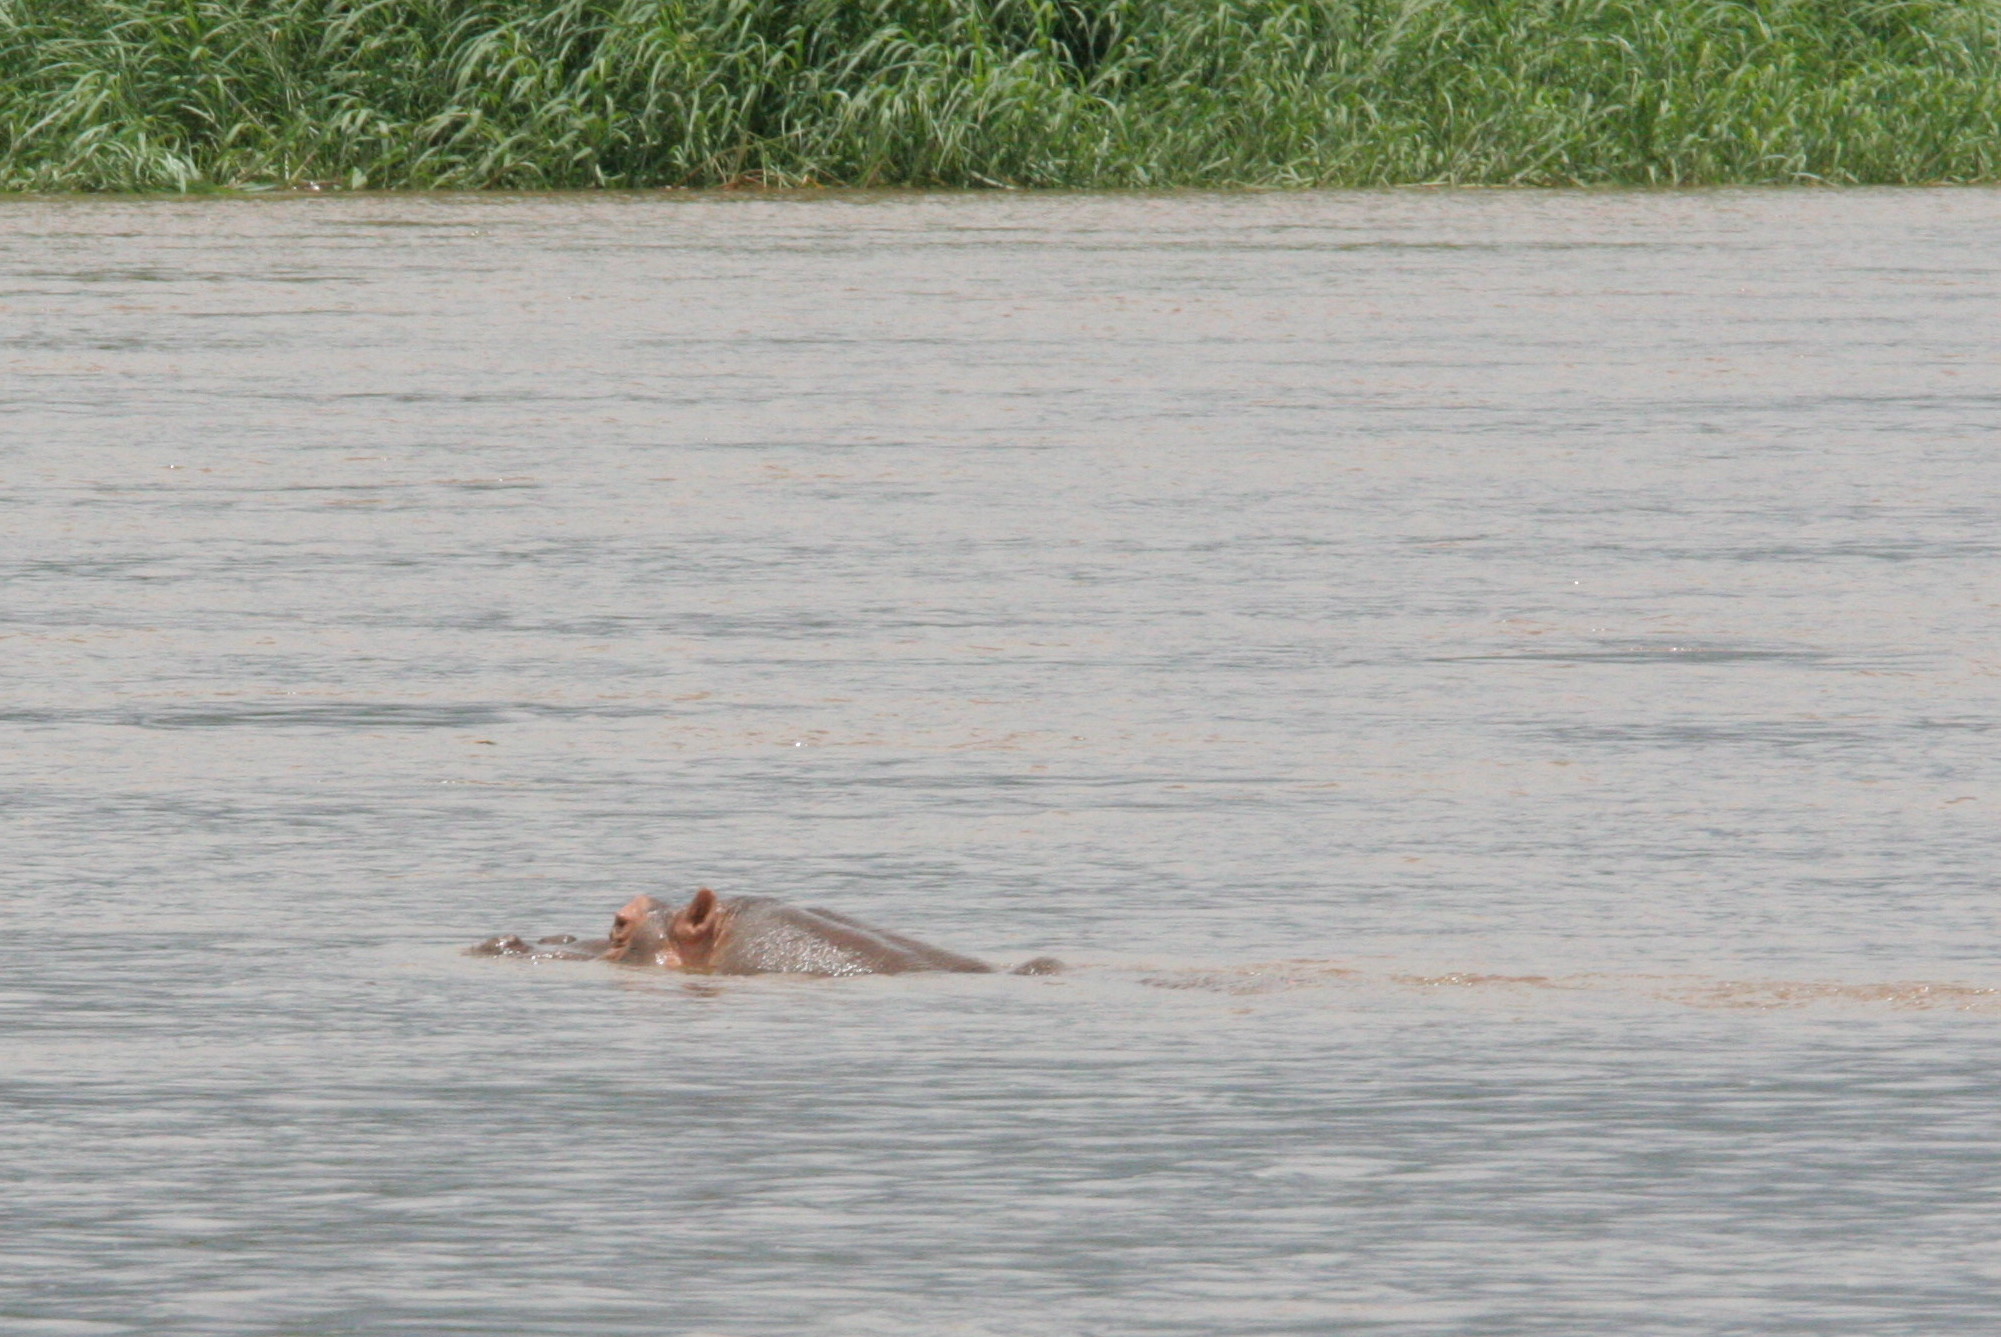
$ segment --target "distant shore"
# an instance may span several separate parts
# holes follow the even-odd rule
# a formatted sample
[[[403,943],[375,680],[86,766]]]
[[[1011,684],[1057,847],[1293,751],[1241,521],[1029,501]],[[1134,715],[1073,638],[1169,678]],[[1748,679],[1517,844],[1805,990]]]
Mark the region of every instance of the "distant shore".
[[[1901,184],[2001,181],[2001,4],[1994,0],[1434,0],[1205,0],[478,0],[388,0],[0,0],[0,187],[13,192],[722,186],[1169,187],[1202,186]]]

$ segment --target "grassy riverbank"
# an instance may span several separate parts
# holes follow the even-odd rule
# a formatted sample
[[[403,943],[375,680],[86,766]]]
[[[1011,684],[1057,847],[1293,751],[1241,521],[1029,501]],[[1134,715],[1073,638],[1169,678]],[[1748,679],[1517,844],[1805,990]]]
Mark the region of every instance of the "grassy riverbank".
[[[828,0],[0,0],[0,187],[18,190],[149,190],[332,183],[380,188],[712,185],[729,182],[1117,187],[1227,184],[1899,182],[2001,179],[2001,0]]]

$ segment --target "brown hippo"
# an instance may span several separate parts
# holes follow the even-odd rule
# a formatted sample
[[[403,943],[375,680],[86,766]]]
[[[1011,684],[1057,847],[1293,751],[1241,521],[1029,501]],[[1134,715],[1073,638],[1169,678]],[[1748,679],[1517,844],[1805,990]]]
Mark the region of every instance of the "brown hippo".
[[[989,973],[991,965],[821,908],[793,907],[767,895],[719,898],[705,886],[679,911],[648,895],[637,895],[616,913],[608,939],[583,944],[570,937],[545,938],[533,946],[516,937],[492,938],[469,950],[474,954],[556,959],[597,959],[708,974],[742,975],[780,973],[835,976],[933,971]],[[1063,968],[1051,958],[1038,958],[1015,968],[1016,974],[1050,974]]]

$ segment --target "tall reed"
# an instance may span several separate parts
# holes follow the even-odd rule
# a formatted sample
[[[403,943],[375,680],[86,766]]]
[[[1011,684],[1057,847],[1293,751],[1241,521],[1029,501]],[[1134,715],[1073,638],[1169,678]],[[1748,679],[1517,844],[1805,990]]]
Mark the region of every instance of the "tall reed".
[[[355,187],[535,187],[705,185],[729,182],[1117,187],[1221,184],[1894,182],[1995,180],[2001,173],[2001,0],[0,0],[0,187],[18,190],[172,190],[330,183]]]

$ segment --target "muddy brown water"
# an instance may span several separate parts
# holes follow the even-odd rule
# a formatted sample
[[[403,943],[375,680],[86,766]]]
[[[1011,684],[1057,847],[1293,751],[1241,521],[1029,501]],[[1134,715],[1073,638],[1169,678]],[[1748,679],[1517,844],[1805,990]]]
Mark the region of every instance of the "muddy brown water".
[[[6,966],[0,981],[0,1331],[25,1334],[1497,1334],[1988,1333],[2001,1313],[2001,930],[1995,855],[2001,643],[2001,193],[1960,191],[1649,194],[354,198],[0,203],[0,814]],[[602,933],[622,900],[701,884],[817,902],[1002,964],[1052,952],[1081,967],[1066,976],[692,982],[594,964],[477,961],[458,949],[491,933]]]

